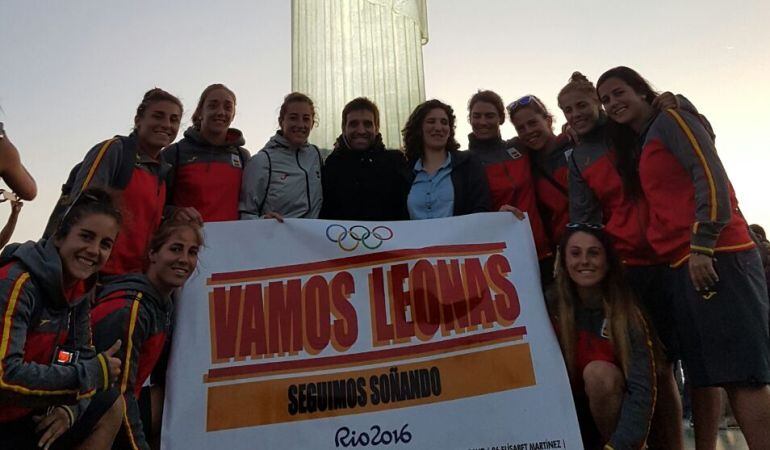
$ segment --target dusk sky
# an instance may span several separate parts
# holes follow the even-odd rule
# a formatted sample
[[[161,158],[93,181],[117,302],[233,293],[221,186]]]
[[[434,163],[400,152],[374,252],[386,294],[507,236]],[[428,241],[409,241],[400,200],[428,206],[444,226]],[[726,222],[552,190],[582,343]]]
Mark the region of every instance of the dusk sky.
[[[255,153],[276,130],[279,104],[291,88],[290,0],[232,1],[142,1],[121,2],[4,0],[0,12],[0,119],[39,185],[39,198],[25,205],[13,240],[37,239],[71,167],[95,144],[114,135],[130,133],[135,110],[145,91],[157,85],[181,97],[186,109],[179,137],[190,122],[190,114],[203,87],[216,81],[226,84],[237,93],[237,115],[233,125],[244,132],[248,149]],[[495,89],[507,102],[529,93],[537,95],[553,110],[559,128],[565,120],[556,105],[556,95],[574,70],[580,70],[594,82],[604,70],[621,64],[635,68],[658,89],[684,94],[709,118],[716,132],[719,152],[748,221],[770,226],[769,176],[770,146],[767,142],[770,98],[770,3],[765,0],[727,2],[706,0],[626,2],[595,0],[521,2],[506,0],[428,0],[429,42],[423,47],[427,98],[439,98],[453,105],[458,116],[458,140],[465,146],[469,130],[466,107],[468,98],[479,88]],[[4,223],[10,208],[0,204],[0,220]],[[513,136],[512,126],[505,124],[504,138]]]

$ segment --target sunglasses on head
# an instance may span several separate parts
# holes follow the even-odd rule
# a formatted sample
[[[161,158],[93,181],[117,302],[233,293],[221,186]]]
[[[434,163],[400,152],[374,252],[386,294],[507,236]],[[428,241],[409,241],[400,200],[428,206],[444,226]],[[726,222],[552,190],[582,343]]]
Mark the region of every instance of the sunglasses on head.
[[[574,230],[604,230],[604,224],[588,223],[568,223],[566,226],[567,229]]]
[[[537,107],[543,111],[545,111],[545,107],[542,103],[536,96],[532,95],[526,95],[510,103],[506,108],[511,116],[516,110],[520,108],[528,105],[533,104]]]

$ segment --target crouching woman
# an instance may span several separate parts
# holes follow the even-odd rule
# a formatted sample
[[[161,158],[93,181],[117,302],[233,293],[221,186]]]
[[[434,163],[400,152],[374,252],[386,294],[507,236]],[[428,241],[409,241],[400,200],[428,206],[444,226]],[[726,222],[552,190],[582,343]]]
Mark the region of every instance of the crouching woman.
[[[150,241],[149,262],[144,273],[127,274],[115,277],[102,287],[93,308],[91,318],[94,334],[94,343],[97,349],[106,347],[117,339],[121,339],[125,342],[116,355],[122,363],[122,369],[117,382],[117,391],[114,396],[122,395],[125,403],[121,428],[115,441],[114,448],[125,449],[149,449],[150,438],[158,434],[161,414],[162,395],[152,395],[148,389],[142,392],[145,382],[153,370],[160,357],[170,330],[172,307],[171,294],[173,290],[183,285],[197,267],[198,252],[203,243],[202,227],[195,219],[188,220],[174,218],[163,222]],[[99,396],[90,406],[95,415],[106,410],[105,406],[115,400],[108,392]],[[139,401],[142,393],[150,402]]]
[[[570,224],[563,236],[559,254],[557,279],[558,297],[553,313],[561,347],[571,380],[584,440],[587,448],[594,448],[586,430],[598,430],[604,449],[642,449],[646,440],[654,407],[655,391],[655,367],[657,348],[653,347],[655,340],[623,277],[622,266],[600,225]]]
[[[86,403],[95,393],[108,390],[120,371],[120,360],[112,356],[122,344],[119,339],[112,340],[98,355],[91,346],[89,319],[89,291],[97,273],[108,259],[115,243],[122,217],[109,194],[101,189],[89,188],[81,193],[66,213],[50,239],[7,246],[0,258],[0,411],[0,449],[22,449],[51,446],[65,448],[108,448],[119,426],[121,402],[114,402],[107,406],[108,414],[86,427],[71,427],[86,408]],[[103,446],[95,445],[94,439],[104,442]]]

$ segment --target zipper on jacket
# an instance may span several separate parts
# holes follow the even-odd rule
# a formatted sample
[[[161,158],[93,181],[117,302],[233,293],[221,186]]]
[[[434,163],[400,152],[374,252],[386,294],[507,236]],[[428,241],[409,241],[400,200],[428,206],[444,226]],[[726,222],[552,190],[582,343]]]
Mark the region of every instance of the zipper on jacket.
[[[299,147],[296,151],[295,156],[298,167],[302,170],[305,176],[306,184],[307,208],[306,214],[309,214],[311,211],[310,186],[309,188],[309,177],[308,173],[302,166],[299,159],[299,154],[300,150]]]

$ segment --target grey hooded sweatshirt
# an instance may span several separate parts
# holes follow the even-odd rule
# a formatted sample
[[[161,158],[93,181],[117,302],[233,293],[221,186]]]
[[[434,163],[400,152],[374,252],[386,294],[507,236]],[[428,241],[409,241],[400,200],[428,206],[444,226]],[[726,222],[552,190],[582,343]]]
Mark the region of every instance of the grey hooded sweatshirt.
[[[321,152],[316,146],[308,143],[297,149],[293,149],[279,131],[268,142],[265,147],[253,156],[246,165],[241,188],[239,207],[241,219],[258,219],[270,212],[275,212],[287,218],[318,218],[322,203],[321,169],[323,162]]]

